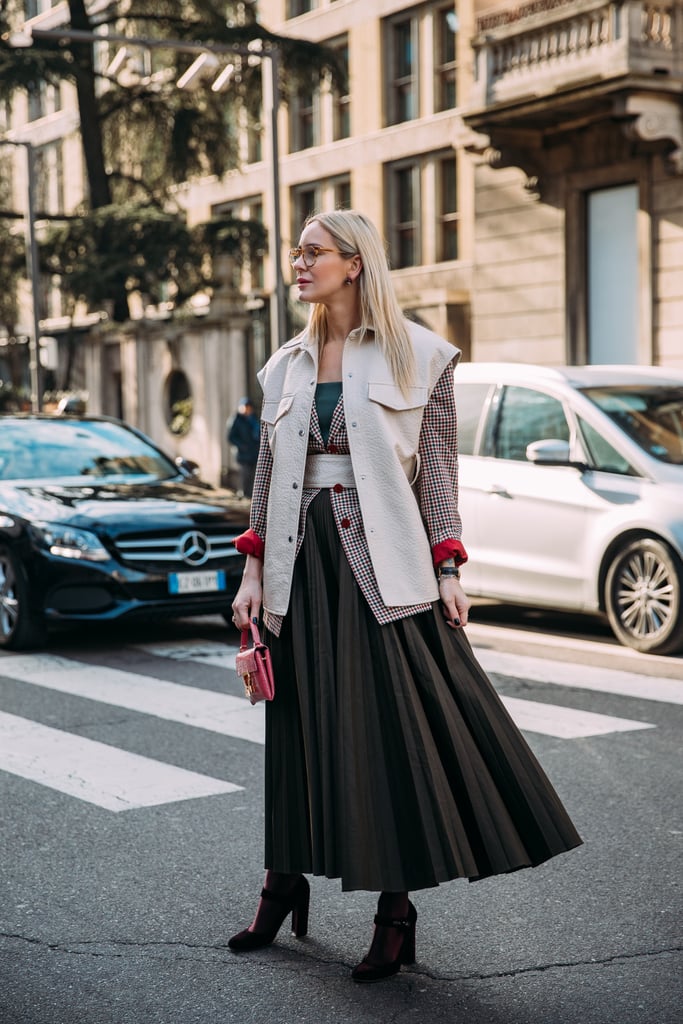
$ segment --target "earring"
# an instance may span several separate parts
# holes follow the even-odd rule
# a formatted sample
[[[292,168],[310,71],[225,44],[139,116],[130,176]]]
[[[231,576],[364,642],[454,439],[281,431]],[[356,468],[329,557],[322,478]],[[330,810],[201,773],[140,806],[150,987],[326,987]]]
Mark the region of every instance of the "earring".
[[[351,278],[347,275],[344,282],[345,285],[351,285],[353,282]]]

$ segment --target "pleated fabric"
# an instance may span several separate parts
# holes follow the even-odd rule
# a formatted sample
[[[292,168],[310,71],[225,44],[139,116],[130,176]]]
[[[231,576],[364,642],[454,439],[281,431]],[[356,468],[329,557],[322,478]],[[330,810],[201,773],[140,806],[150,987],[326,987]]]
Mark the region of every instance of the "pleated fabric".
[[[341,546],[327,491],[321,491],[309,508],[304,542],[295,567],[290,608],[279,637],[267,634],[274,662],[277,696],[266,708],[265,866],[277,871],[310,873],[340,879],[343,890],[398,891],[423,889],[460,876],[472,880],[536,865],[582,843],[561,801],[476,660],[463,630],[450,630],[437,603],[429,611],[380,626],[357,586]]]

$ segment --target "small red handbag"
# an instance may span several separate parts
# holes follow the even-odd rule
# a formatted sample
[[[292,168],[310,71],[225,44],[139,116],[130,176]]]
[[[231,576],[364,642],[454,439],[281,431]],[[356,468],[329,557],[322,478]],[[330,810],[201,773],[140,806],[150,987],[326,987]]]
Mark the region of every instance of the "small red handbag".
[[[248,629],[242,630],[241,637],[240,649],[236,657],[236,671],[243,679],[246,695],[252,705],[261,700],[274,700],[274,678],[270,652],[267,646],[261,641],[258,627],[255,622],[250,622],[252,646],[249,646],[250,637]]]

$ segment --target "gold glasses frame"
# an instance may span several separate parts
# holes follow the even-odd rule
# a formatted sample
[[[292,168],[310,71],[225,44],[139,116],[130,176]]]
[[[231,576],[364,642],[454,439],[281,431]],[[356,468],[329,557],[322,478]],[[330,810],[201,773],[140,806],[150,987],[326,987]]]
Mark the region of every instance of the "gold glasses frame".
[[[288,253],[288,260],[293,267],[299,259],[302,258],[307,269],[313,268],[318,258],[321,253],[337,253],[341,255],[341,251],[317,245],[310,244],[302,247],[291,248]]]

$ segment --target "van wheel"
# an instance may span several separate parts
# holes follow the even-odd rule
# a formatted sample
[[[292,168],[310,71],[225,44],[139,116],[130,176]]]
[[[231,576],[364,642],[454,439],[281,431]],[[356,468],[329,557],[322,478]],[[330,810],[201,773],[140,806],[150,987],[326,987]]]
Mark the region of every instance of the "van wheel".
[[[19,650],[43,647],[47,638],[47,631],[44,617],[37,613],[31,608],[28,581],[20,561],[6,546],[0,546],[0,648]]]
[[[666,544],[653,538],[643,537],[629,543],[614,556],[607,573],[605,588],[605,605],[611,628],[621,643],[642,652],[665,654],[673,653],[683,648],[683,564]]]

